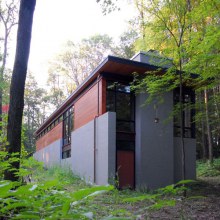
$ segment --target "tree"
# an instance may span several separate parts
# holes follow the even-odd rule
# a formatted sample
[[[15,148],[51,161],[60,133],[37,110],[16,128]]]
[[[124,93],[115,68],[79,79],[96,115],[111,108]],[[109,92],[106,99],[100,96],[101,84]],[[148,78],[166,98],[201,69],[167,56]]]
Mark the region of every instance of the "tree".
[[[50,77],[51,78],[47,80],[50,84],[54,82],[55,76],[59,76],[59,85],[65,84],[63,90],[66,96],[68,95],[79,86],[82,81],[90,74],[107,55],[115,52],[116,48],[113,42],[112,38],[107,35],[95,35],[86,39],[80,40],[82,41],[77,44],[71,41],[68,41],[65,48],[63,52],[58,55],[51,64],[49,71]],[[66,92],[64,88],[68,89]]]
[[[49,74],[47,82],[48,88],[49,86],[49,90],[44,98],[44,102],[45,101],[50,105],[54,106],[54,108],[58,108],[60,105],[65,99],[66,98],[63,91],[64,91],[65,87],[63,83],[61,81],[61,76],[57,73],[50,70],[49,69]]]
[[[133,0],[137,9],[138,15],[135,24],[139,24],[139,32],[141,36],[136,43],[138,50],[147,50],[152,49],[160,51],[167,57],[172,57],[174,66],[179,74],[179,80],[174,79],[169,73],[163,76],[169,80],[172,80],[177,87],[180,82],[192,84],[190,77],[190,73],[195,73],[199,76],[196,81],[195,87],[197,96],[202,97],[196,99],[198,106],[202,106],[197,102],[200,100],[204,106],[200,108],[204,111],[196,117],[198,125],[202,119],[202,130],[197,126],[197,132],[202,135],[198,135],[202,138],[196,140],[203,145],[208,145],[208,147],[203,146],[204,155],[206,155],[205,151],[208,149],[210,163],[212,160],[212,150],[214,155],[219,155],[220,149],[213,150],[213,148],[219,148],[219,134],[218,136],[220,118],[218,102],[219,98],[219,73],[220,61],[219,57],[220,46],[219,42],[220,32],[219,24],[220,20],[219,14],[220,4],[218,0],[197,1],[187,0],[169,1],[171,0]],[[155,75],[149,78],[154,81],[151,92],[161,91],[161,82],[167,85],[166,80]],[[102,6],[111,7],[118,3],[114,0],[108,1],[102,0]],[[150,90],[149,86],[150,82],[148,80],[148,91]],[[157,82],[159,86],[155,86]],[[179,108],[182,108],[180,104]]]
[[[129,59],[133,57],[135,53],[135,43],[138,38],[138,34],[136,30],[129,29],[120,35],[119,40],[118,47],[117,44],[115,49],[113,49],[115,55],[121,57]]]
[[[0,1],[0,22],[3,26],[3,33],[4,31],[3,38],[1,39],[3,42],[3,51],[2,56],[0,60],[1,61],[0,74],[0,123],[2,120],[2,114],[3,94],[3,89],[5,81],[4,78],[5,71],[7,58],[8,52],[8,43],[9,37],[14,26],[17,25],[17,15],[18,11],[17,8],[18,2],[15,1],[15,0],[12,0],[8,1],[3,1],[5,2]],[[1,131],[1,127],[0,125],[0,129]]]
[[[10,105],[8,117],[7,138],[8,144],[6,148],[9,154],[16,152],[20,155],[21,149],[21,137],[22,119],[24,104],[24,95],[25,83],[27,71],[27,67],[29,55],[31,39],[32,25],[33,21],[33,17],[36,1],[37,0],[21,0],[20,4],[19,17],[17,36],[17,41],[16,52],[13,70],[10,91]],[[12,180],[18,180],[18,175],[17,177],[15,171],[7,170],[4,175],[5,179]],[[20,163],[16,162],[11,165],[16,169],[19,169]]]
[[[163,0],[165,1],[149,0],[151,1],[136,0],[136,6],[140,8],[144,13],[142,14],[150,15],[150,19],[147,20],[147,18],[141,17],[142,23],[146,22],[146,30],[150,29],[152,36],[152,40],[154,41],[154,45],[149,45],[155,47],[151,49],[155,49],[159,51],[163,50],[163,55],[167,56],[172,55],[173,61],[172,67],[168,69],[167,73],[161,76],[154,72],[146,76],[146,81],[143,81],[145,85],[141,84],[147,89],[151,99],[158,96],[158,94],[171,90],[177,86],[179,90],[178,116],[180,124],[180,130],[182,165],[182,179],[185,180],[185,154],[184,131],[184,125],[183,116],[184,112],[183,95],[183,82],[184,84],[183,67],[184,59],[186,55],[185,50],[184,52],[185,41],[187,37],[189,12],[187,2],[182,0],[171,1]],[[149,37],[148,33],[142,35],[142,39],[139,40],[145,42],[139,45],[145,45],[147,48],[146,43],[145,36]],[[145,28],[142,28],[142,31],[145,31]]]
[[[46,93],[45,89],[40,88],[39,89],[38,84],[33,75],[29,72],[27,77],[25,89],[24,106],[24,113],[23,122],[24,134],[25,138],[24,141],[24,145],[25,149],[29,152],[33,152],[35,149],[35,139],[34,134],[37,129],[44,122],[45,116],[45,110],[44,106],[46,106],[45,99]]]

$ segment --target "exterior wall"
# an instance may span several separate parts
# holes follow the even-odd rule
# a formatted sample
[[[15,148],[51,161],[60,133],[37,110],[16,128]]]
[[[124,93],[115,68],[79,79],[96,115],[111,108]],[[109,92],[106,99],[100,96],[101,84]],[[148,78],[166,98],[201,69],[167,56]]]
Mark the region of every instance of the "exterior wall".
[[[94,121],[90,121],[90,122],[78,129],[72,132],[71,137],[71,148],[72,168],[73,172],[83,178],[88,182],[94,182]]]
[[[186,179],[196,179],[196,139],[184,138],[185,148],[185,155],[186,175]],[[181,180],[182,174],[181,159],[182,161],[182,153],[180,140],[181,139],[176,137],[175,139],[174,137],[174,181],[177,182]]]
[[[109,112],[93,120],[76,130],[72,132],[71,154],[72,156],[72,168],[73,172],[77,174],[88,182],[94,182],[99,185],[103,184],[107,184],[109,179],[115,175],[115,162],[116,128],[116,118],[115,113]]]
[[[153,189],[165,186],[173,183],[174,164],[173,141],[173,122],[165,122],[169,116],[172,111],[173,105],[173,96],[172,92],[164,94],[164,103],[158,106],[158,113],[159,123],[154,123],[155,113],[153,104],[143,106],[144,101],[146,100],[147,96],[146,94],[140,94],[136,96],[136,153],[135,151],[136,188],[146,188]]]
[[[69,158],[63,159],[61,159],[61,166],[65,168],[70,168],[71,170],[72,161],[71,163],[72,159],[70,156]]]
[[[105,79],[101,78],[100,80],[89,89],[75,102],[74,107],[74,127],[75,129],[79,128],[95,118],[95,117],[104,113],[105,113],[106,109],[106,83]]]
[[[75,129],[79,128],[84,125],[90,121],[96,116],[98,115],[98,87],[96,83],[92,88],[91,88],[76,101],[74,107],[74,127]]]
[[[97,142],[96,147],[96,184],[100,185],[104,185],[114,180],[115,176],[115,171],[116,157],[115,159],[116,151],[116,114],[113,112],[108,112],[97,119],[96,128],[97,128],[96,137]]]
[[[51,130],[43,136],[36,141],[36,150],[37,152],[42,149],[48,146],[54,142],[62,138],[62,127],[63,129],[62,123],[60,123],[57,125]]]
[[[60,165],[61,156],[62,146],[62,139],[59,139],[45,147],[41,149],[34,153],[34,158],[39,161],[44,162],[44,166],[48,167],[51,166],[56,165]]]

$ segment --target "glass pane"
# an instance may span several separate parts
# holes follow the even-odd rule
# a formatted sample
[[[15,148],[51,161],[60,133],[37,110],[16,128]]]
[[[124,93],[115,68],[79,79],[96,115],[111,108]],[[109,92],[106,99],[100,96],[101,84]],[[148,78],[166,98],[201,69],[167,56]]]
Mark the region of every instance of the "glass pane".
[[[134,130],[134,122],[121,121],[117,121],[116,128],[117,131],[123,131],[130,132],[134,132],[135,128]]]
[[[117,97],[116,100],[117,104],[116,107],[117,119],[130,120],[131,120],[132,116],[131,111],[131,103],[130,94],[121,93],[117,93]]]
[[[181,133],[180,131],[180,127],[174,127],[174,136],[176,137],[180,137]]]
[[[107,90],[115,90],[115,88],[116,82],[107,81]]]
[[[130,85],[126,85],[124,84],[118,83],[116,87],[116,90],[120,92],[130,93]]]
[[[116,112],[115,111],[115,92],[113,91],[107,91],[106,104],[106,111]]]
[[[132,141],[117,141],[116,144],[117,150],[132,150],[132,152],[135,148],[135,143]]]
[[[74,117],[73,112],[70,116],[70,131],[74,130]]]
[[[184,110],[184,127],[190,128],[191,126],[191,110],[189,106]]]

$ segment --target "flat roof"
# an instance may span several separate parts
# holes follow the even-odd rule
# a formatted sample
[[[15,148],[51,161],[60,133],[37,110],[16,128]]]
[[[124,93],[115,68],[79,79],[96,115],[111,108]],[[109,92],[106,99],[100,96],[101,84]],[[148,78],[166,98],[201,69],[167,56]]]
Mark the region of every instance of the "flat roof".
[[[142,74],[146,72],[148,70],[157,70],[158,68],[159,67],[153,65],[128,59],[121,58],[113,56],[107,56],[90,74],[65,101],[54,111],[38,129],[35,133],[35,135],[37,135],[52,122],[53,119],[57,117],[70,106],[73,101],[79,96],[84,89],[102,73],[105,72],[122,75],[131,75],[135,72]]]

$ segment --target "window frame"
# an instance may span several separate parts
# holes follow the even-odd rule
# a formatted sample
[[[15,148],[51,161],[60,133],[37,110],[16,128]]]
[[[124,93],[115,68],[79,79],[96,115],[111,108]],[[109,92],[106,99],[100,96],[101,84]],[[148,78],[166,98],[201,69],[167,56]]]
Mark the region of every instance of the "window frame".
[[[195,95],[194,91],[190,88],[183,87],[182,97],[184,109],[183,110],[183,118],[182,116],[184,132],[183,137],[186,138],[195,138],[195,124],[194,120],[195,114],[195,109],[191,106],[195,104]],[[174,115],[173,124],[174,122],[174,137],[180,137],[180,120],[178,120],[176,115]],[[179,88],[175,88],[173,92],[173,96],[174,108],[178,105],[179,101],[179,92],[180,92]],[[185,120],[186,112],[187,109],[185,108],[190,108],[189,113],[190,111],[189,121],[186,122]],[[190,97],[189,98],[188,101],[184,101],[186,100],[185,97],[186,95]],[[186,124],[190,124],[190,126],[186,126]]]
[[[130,88],[129,82],[118,81],[112,80],[106,80],[106,111],[111,111],[107,109],[108,99],[107,101],[108,93],[108,92],[113,93],[114,99],[113,111],[116,112],[116,128],[117,132],[127,132],[134,133],[135,131],[135,98],[134,94],[130,89],[126,91],[126,88],[125,91],[124,91],[117,89],[117,86],[122,86],[120,85],[127,87],[129,86]],[[132,119],[126,119],[118,118],[117,109],[118,98],[117,94],[124,94],[129,95],[131,104],[130,107],[130,118]],[[125,130],[120,130],[120,127],[117,125],[120,123],[130,123],[130,125],[129,125],[131,129]],[[111,82],[113,84],[112,88],[108,88],[108,86]]]
[[[71,157],[71,133],[74,129],[74,106],[72,106],[66,110],[63,114],[62,117],[63,124],[62,141],[62,159],[68,158]]]

